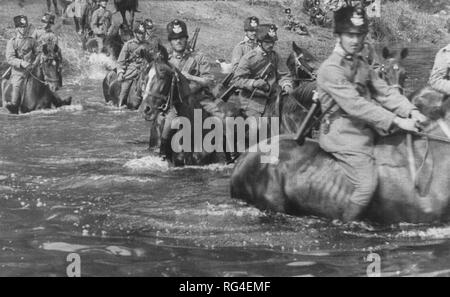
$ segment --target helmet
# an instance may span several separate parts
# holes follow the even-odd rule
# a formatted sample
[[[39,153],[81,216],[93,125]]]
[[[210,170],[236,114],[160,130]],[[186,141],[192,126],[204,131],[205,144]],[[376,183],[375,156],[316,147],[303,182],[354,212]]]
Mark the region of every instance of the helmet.
[[[168,36],[168,40],[178,39],[184,37],[188,38],[187,26],[186,25],[183,21],[176,19],[175,19],[167,25]]]
[[[55,16],[49,13],[45,13],[43,17],[41,18],[41,22],[49,24],[54,24],[55,22]]]
[[[256,36],[257,41],[260,42],[266,41],[267,42],[274,42],[278,40],[277,33],[277,29],[276,25],[272,24],[263,24],[259,26],[258,25]]]
[[[14,22],[15,28],[24,28],[28,27],[28,20],[26,16],[24,15],[18,15],[13,18]]]
[[[133,31],[135,33],[141,34],[145,34],[146,32],[146,28],[145,23],[141,21],[137,21],[135,24]]]
[[[357,7],[350,6],[346,6],[341,8],[334,13],[334,33],[340,34],[341,33],[351,33],[366,34],[368,31],[368,20],[364,9]]]
[[[149,19],[146,19],[144,20],[144,24],[146,28],[146,30],[152,30],[154,27],[153,21],[152,20],[148,18]]]
[[[248,17],[244,22],[244,31],[256,31],[257,28],[259,24],[259,19],[257,17],[253,16],[252,17]]]

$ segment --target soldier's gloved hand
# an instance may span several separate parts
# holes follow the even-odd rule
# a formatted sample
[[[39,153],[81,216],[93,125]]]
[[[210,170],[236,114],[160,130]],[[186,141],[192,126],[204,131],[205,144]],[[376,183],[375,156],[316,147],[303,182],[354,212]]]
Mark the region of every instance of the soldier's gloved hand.
[[[26,61],[22,61],[20,65],[23,69],[30,70],[31,66],[31,63],[30,63]]]
[[[124,78],[124,74],[122,72],[120,73],[119,73],[117,77],[117,81],[122,82]]]
[[[262,91],[267,91],[271,88],[270,87],[266,81],[262,79],[258,79],[253,82],[253,87],[257,89],[264,90]]]
[[[401,129],[406,131],[415,132],[419,132],[419,129],[415,120],[408,118],[404,118],[396,117],[393,122],[393,123]]]
[[[420,124],[422,124],[428,121],[427,117],[424,115],[419,111],[415,109],[410,113],[411,120],[412,119],[419,123]]]
[[[294,89],[293,88],[291,85],[285,85],[284,87],[283,85],[282,91],[287,94],[292,94]]]

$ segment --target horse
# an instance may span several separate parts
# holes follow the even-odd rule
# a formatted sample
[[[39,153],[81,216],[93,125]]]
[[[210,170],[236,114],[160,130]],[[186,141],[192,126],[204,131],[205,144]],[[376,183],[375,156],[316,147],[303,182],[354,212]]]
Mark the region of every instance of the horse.
[[[53,106],[58,107],[71,104],[71,97],[63,100],[55,93],[61,85],[60,66],[62,62],[59,58],[59,49],[57,45],[55,45],[50,49],[46,44],[42,48],[42,53],[39,54],[32,70],[27,73],[26,77],[21,89],[22,89],[21,99],[18,106],[13,107],[14,111],[13,113],[26,113],[40,109],[49,109]],[[12,84],[7,80],[3,80],[1,85],[2,89],[2,98],[5,102],[11,100],[12,90]]]
[[[130,21],[131,28],[133,25],[135,12],[139,12],[138,9],[138,0],[114,0],[114,4],[117,11],[121,14],[123,21],[124,24],[128,25],[128,23],[126,17],[126,11],[130,12],[131,18],[131,23]]]
[[[222,100],[209,97],[205,98],[191,95],[184,85],[186,83],[185,79],[174,79],[174,77],[182,77],[176,69],[172,69],[168,66],[159,66],[156,63],[155,69],[163,68],[163,70],[154,71],[149,82],[151,91],[149,96],[144,100],[145,104],[144,110],[147,118],[152,124],[150,139],[150,144],[154,138],[154,134],[160,132],[154,127],[162,125],[157,120],[161,105],[165,111],[167,107],[166,103],[177,104],[182,107],[183,113],[177,112],[192,120],[192,113],[194,108],[200,108],[208,115],[214,117],[223,123],[223,127],[227,127],[226,120],[230,118],[245,118],[245,113],[241,110],[239,106],[230,101],[224,102]],[[272,99],[268,101],[263,117],[269,118],[276,117],[280,118],[280,129],[281,133],[294,133],[300,124],[299,120],[306,112],[312,101],[312,87],[305,91],[304,86],[299,84],[297,79],[297,87],[292,95],[280,94],[276,99]],[[314,67],[310,66],[307,60],[314,61],[313,57],[306,50],[304,55],[301,49],[295,45],[294,48],[298,52],[292,55],[296,59],[288,59],[288,63],[296,63],[292,69],[298,75],[303,78],[310,77],[304,72],[304,68],[314,72]],[[180,164],[190,164],[191,161],[197,164],[202,164],[222,159],[216,156],[212,157],[202,152],[193,157],[191,156]],[[176,154],[176,158],[171,159],[168,161],[176,161],[182,159],[181,154]],[[169,85],[173,82],[177,84],[172,88],[176,91],[170,91]],[[299,70],[297,64],[302,65],[307,65]],[[301,100],[306,103],[306,107],[301,104]],[[179,90],[184,90],[184,93],[180,94]],[[225,153],[225,157],[228,161],[227,153]],[[222,134],[226,135],[227,131]],[[166,97],[170,96],[170,100]]]
[[[128,96],[124,102],[119,103],[119,97],[121,90],[122,83],[117,80],[117,71],[113,70],[107,73],[102,83],[104,96],[106,103],[111,103],[119,107],[118,104],[125,105],[129,109],[135,110],[139,109],[143,99],[142,95],[147,81],[147,74],[151,65],[151,62],[154,58],[151,53],[146,50],[142,50],[138,53],[140,58],[144,60],[142,64],[141,68],[138,72],[137,76],[127,77],[123,78],[126,80],[128,79],[133,80]],[[163,51],[166,56],[167,52],[163,46],[159,46],[159,52],[154,55],[160,55]]]
[[[243,200],[261,209],[297,215],[314,215],[332,219],[340,219],[349,202],[353,187],[338,163],[332,156],[320,149],[317,141],[308,138],[302,146],[290,135],[282,135],[269,140],[279,148],[279,158],[275,164],[261,162],[264,152],[246,152],[237,161],[231,177],[231,197]],[[425,128],[425,138],[413,137],[413,149],[416,153],[414,161],[410,158],[407,135],[399,133],[380,138],[376,141],[375,156],[378,172],[378,187],[370,204],[363,214],[362,218],[381,223],[393,223],[402,221],[415,223],[446,219],[450,189],[450,180],[447,174],[450,168],[450,158],[442,158],[449,152],[450,138],[449,119],[449,101],[433,109],[435,117]],[[394,86],[403,81],[401,74],[404,70],[399,60],[405,57],[407,52],[403,50],[400,59],[383,61],[380,68],[385,68],[380,75]],[[434,104],[426,98],[421,98],[423,104],[418,106],[426,115],[431,116],[424,107]],[[407,166],[412,162],[416,162],[419,166]],[[418,168],[418,172],[410,172],[410,168]],[[390,55],[383,55],[390,60]]]

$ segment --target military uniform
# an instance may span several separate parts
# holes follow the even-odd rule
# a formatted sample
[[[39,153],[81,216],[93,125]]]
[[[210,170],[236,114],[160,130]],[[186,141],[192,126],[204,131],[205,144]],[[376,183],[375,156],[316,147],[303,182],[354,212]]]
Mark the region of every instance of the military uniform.
[[[25,78],[28,73],[26,69],[30,64],[34,63],[38,52],[38,42],[26,32],[24,36],[19,33],[7,42],[5,57],[6,55],[6,61],[12,68],[10,79],[12,86],[12,95],[11,104],[17,107],[20,102],[20,90]],[[29,29],[26,17],[20,15],[20,18],[15,17],[15,21],[20,22]],[[19,27],[17,23],[15,27]]]
[[[111,21],[112,15],[110,11],[105,8],[101,7],[98,8],[98,9],[93,12],[91,19],[91,28],[94,34],[96,40],[97,40],[99,52],[101,52],[103,48],[103,40],[105,37],[111,25]]]
[[[140,74],[142,70],[141,68],[145,61],[144,57],[141,56],[141,50],[152,52],[154,51],[150,43],[146,40],[140,41],[136,38],[133,38],[125,43],[118,58],[117,65],[118,63],[117,74],[123,74],[124,78],[122,84],[121,91],[119,97],[119,102],[125,102],[125,100],[128,96],[130,89],[134,79]]]
[[[267,53],[259,46],[245,55],[238,64],[232,83],[234,83],[236,87],[240,89],[240,105],[245,111],[248,116],[261,116],[264,112],[267,101],[271,99],[275,100],[277,95],[277,87],[281,86],[283,89],[286,85],[292,87],[293,84],[291,75],[287,72],[282,74],[280,71],[281,63],[281,57],[274,51]],[[266,91],[257,89],[252,98],[252,94],[255,89],[253,83],[258,79],[262,78],[262,73],[269,64],[271,64],[268,70],[268,76],[266,81],[270,88]],[[261,31],[265,31],[262,27]]]
[[[245,36],[243,41],[239,42],[234,48],[232,52],[232,56],[231,61],[232,69],[235,70],[239,63],[239,62],[243,56],[252,50],[257,47],[258,44],[257,44],[256,40],[252,40]],[[255,17],[250,17],[245,20],[244,25],[244,31],[256,31],[257,27],[259,24],[259,19]]]
[[[344,218],[353,219],[367,206],[377,185],[377,176],[373,154],[375,130],[383,134],[389,133],[393,126],[393,122],[397,115],[404,118],[408,117],[415,108],[397,89],[389,86],[376,75],[362,53],[351,55],[347,54],[339,42],[330,57],[322,64],[318,71],[317,90],[323,113],[328,110],[322,121],[319,140],[320,147],[331,154],[336,158],[350,181],[354,186],[354,191],[349,200],[350,204],[343,214]],[[356,23],[365,21],[363,12],[358,11],[357,16],[353,12],[353,7],[339,10],[335,16],[335,22],[340,30],[335,33],[348,32],[345,27],[350,18],[356,19]],[[335,105],[329,111],[328,108],[334,101]],[[360,28],[361,32],[367,32],[364,28]]]
[[[429,81],[430,86],[435,90],[444,94],[445,95],[450,95],[450,77],[449,79],[450,71],[450,44],[438,51],[435,60],[434,65],[432,69]]]

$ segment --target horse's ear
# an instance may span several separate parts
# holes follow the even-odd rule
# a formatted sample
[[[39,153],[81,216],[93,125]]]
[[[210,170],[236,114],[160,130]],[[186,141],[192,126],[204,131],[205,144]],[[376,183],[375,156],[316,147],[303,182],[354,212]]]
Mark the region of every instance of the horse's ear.
[[[297,53],[301,53],[302,51],[300,47],[294,42],[296,41],[293,41],[292,44],[293,51]]]
[[[388,48],[387,47],[383,47],[382,54],[383,58],[386,59],[390,56],[390,53]]]
[[[44,54],[45,55],[49,54],[48,53],[48,45],[46,44],[45,43],[42,47],[42,51]]]
[[[402,61],[404,59],[408,56],[409,52],[408,48],[404,48],[401,50],[400,57]]]

